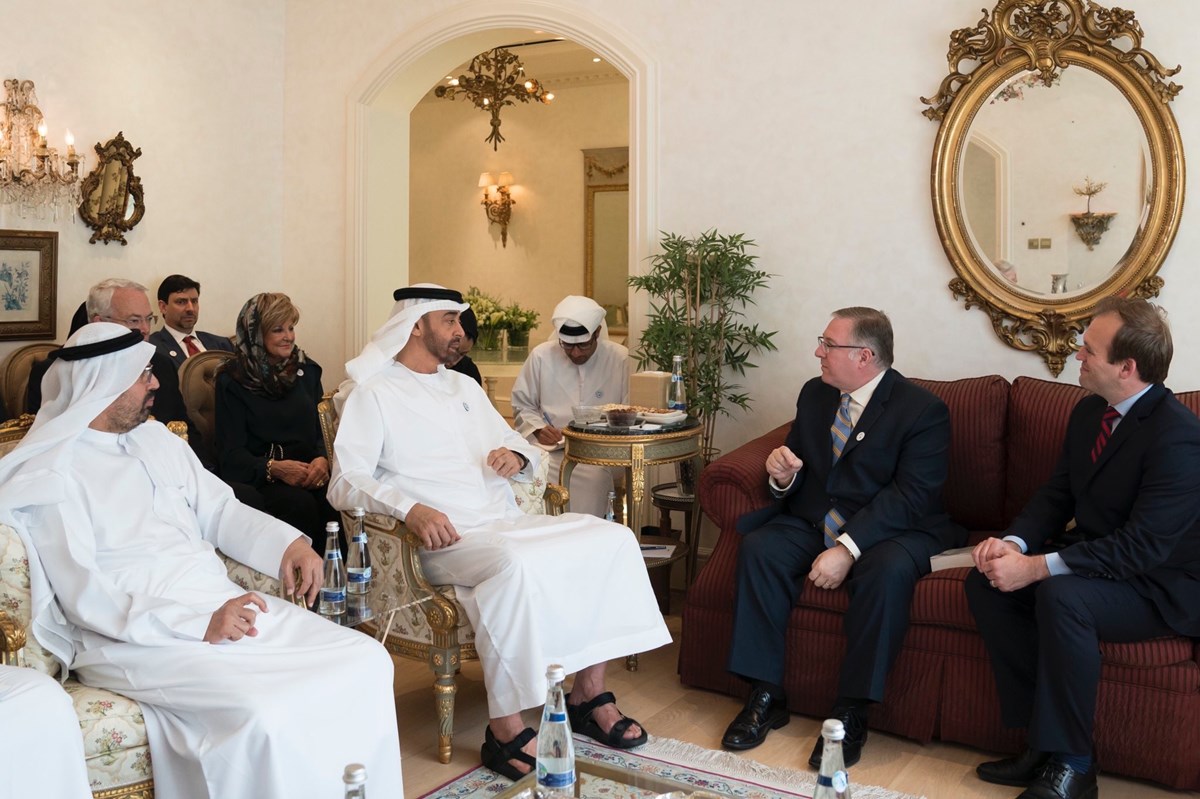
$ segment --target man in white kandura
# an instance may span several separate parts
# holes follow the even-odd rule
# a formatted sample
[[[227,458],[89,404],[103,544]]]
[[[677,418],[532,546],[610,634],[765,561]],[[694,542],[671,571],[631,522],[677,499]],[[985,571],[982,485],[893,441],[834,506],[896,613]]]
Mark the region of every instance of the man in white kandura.
[[[607,339],[604,308],[588,297],[568,296],[553,311],[551,338],[533,350],[523,365],[512,391],[511,399],[518,432],[528,440],[549,452],[551,478],[558,479],[563,457],[563,436],[561,430],[573,419],[573,406],[628,402],[629,386],[628,349]],[[570,506],[573,511],[603,517],[607,509],[607,495],[613,488],[613,473],[606,467],[582,464],[573,469],[569,486]]]
[[[507,478],[528,479],[543,453],[510,428],[475,381],[445,368],[463,334],[457,316],[468,307],[456,291],[426,285],[397,290],[392,315],[347,369],[352,382],[343,386],[344,404],[328,497],[336,508],[360,507],[399,518],[421,538],[424,570],[433,583],[454,585],[473,627],[488,694],[490,719],[482,752],[484,765],[514,780],[534,765],[535,731],[522,723],[521,712],[544,702],[546,665],[557,662],[576,675],[568,707],[573,729],[615,747],[632,748],[648,738],[640,725],[622,715],[604,684],[605,660],[660,647],[671,640],[652,593],[636,539],[627,528],[573,512],[558,517],[525,515],[517,506]]]
[[[145,717],[157,796],[223,799],[338,795],[346,763],[365,763],[374,794],[403,796],[390,657],[376,641],[274,597],[248,592],[230,581],[214,547],[261,572],[280,575],[286,590],[316,598],[323,565],[305,536],[283,523],[238,503],[227,486],[206,471],[184,442],[156,422],[147,422],[157,384],[149,365],[154,349],[138,331],[105,322],[84,325],[56,354],[43,382],[44,401],[29,434],[0,464],[0,520],[16,528],[29,553],[34,636],[86,684],[113,690],[140,702]]]
[[[0,665],[0,797],[44,797],[56,799],[91,799],[92,793],[88,782],[80,723],[69,695],[52,678],[33,669]]]

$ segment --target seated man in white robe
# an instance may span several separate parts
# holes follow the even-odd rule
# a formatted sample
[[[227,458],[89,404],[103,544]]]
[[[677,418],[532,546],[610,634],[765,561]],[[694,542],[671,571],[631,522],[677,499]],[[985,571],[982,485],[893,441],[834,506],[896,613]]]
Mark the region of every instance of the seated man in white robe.
[[[328,497],[336,508],[358,507],[399,518],[423,541],[422,566],[433,583],[453,585],[474,629],[488,695],[490,719],[482,752],[484,765],[514,780],[533,766],[537,734],[522,721],[521,711],[544,703],[546,666],[556,662],[577,673],[568,702],[572,729],[613,746],[629,749],[647,740],[642,726],[622,715],[604,684],[605,661],[661,646],[671,640],[652,593],[637,541],[629,529],[586,515],[530,516],[519,510],[507,478],[528,479],[543,453],[510,428],[475,381],[445,368],[463,334],[457,316],[467,308],[458,292],[421,285],[397,291],[392,317],[377,331],[360,356],[346,365],[353,384],[343,385],[344,403]]]
[[[323,566],[306,537],[283,523],[238,503],[227,486],[205,470],[186,444],[157,422],[147,422],[157,383],[149,364],[155,348],[138,332],[104,322],[85,325],[58,350],[44,380],[44,402],[26,438],[0,462],[0,520],[16,528],[29,552],[33,633],[81,682],[120,693],[141,703],[151,750],[156,795],[162,798],[339,796],[342,770],[350,761],[363,763],[379,796],[402,796],[399,744],[392,698],[392,662],[384,649],[369,637],[337,626],[282,599],[246,591],[230,581],[215,548],[261,572],[279,575],[287,593],[316,598]]]
[[[564,450],[562,429],[573,419],[573,406],[628,403],[629,387],[628,349],[607,338],[604,308],[588,297],[568,296],[553,310],[551,339],[534,348],[523,365],[512,391],[511,400],[518,432],[531,442],[548,451],[552,479],[560,473]],[[603,517],[606,513],[608,495],[613,489],[613,474],[609,468],[579,463],[573,471],[568,485],[571,511]]]
[[[92,793],[88,782],[80,723],[69,695],[52,678],[33,669],[0,665],[0,797],[43,797],[57,799],[91,799]]]

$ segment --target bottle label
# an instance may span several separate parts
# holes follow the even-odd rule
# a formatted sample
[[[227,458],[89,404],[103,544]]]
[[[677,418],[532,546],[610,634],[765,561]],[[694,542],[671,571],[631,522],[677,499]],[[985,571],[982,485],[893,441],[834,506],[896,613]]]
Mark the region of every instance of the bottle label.
[[[848,775],[846,771],[839,770],[834,773],[831,782],[835,791],[842,793],[846,791],[848,787]]]
[[[349,568],[347,571],[349,583],[366,583],[371,581],[372,575],[372,570],[370,566],[362,569]]]
[[[567,716],[565,712],[546,711],[544,715],[544,720],[551,722],[567,722]]]
[[[538,784],[546,788],[555,789],[560,789],[572,786],[575,782],[575,773],[573,769],[568,771],[560,772],[555,772],[545,771],[539,766],[537,780]]]
[[[365,532],[360,531],[353,536],[352,541],[356,543],[360,543],[367,544],[367,537]]]
[[[321,600],[325,602],[344,602],[346,598],[346,594],[344,589],[335,589],[321,588]]]
[[[340,560],[342,556],[341,555],[340,549],[335,548],[327,551],[325,556],[327,560]]]

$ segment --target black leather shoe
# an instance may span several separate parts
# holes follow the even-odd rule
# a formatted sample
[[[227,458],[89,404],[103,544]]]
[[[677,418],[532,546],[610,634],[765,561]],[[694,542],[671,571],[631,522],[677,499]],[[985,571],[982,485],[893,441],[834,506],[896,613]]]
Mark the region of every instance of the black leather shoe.
[[[862,749],[867,739],[867,713],[865,708],[835,707],[829,718],[840,719],[845,729],[845,736],[842,743],[844,765],[847,769],[860,761]],[[823,736],[818,736],[808,762],[813,769],[819,770],[824,747]]]
[[[991,783],[1019,787],[1027,787],[1035,780],[1049,759],[1049,753],[1039,752],[1026,748],[1023,752],[1014,757],[981,763],[976,767],[977,774],[981,780]]]
[[[1098,796],[1097,771],[1095,764],[1085,773],[1078,773],[1070,767],[1052,760],[1045,765],[1038,776],[1017,799],[1094,799]]]
[[[789,723],[790,717],[784,697],[763,688],[754,688],[745,705],[728,727],[722,739],[722,744],[725,748],[733,750],[747,750],[758,746],[765,740],[770,730],[780,728]]]

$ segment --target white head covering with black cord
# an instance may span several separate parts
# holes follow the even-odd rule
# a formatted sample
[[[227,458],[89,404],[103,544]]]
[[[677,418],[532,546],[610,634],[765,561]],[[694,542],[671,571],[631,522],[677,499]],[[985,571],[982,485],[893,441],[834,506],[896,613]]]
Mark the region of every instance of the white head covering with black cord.
[[[29,431],[13,451],[0,459],[0,521],[15,528],[29,555],[33,632],[44,646],[69,664],[72,647],[69,626],[56,602],[27,531],[23,510],[57,503],[65,499],[65,487],[74,444],[91,423],[140,378],[156,348],[145,341],[142,333],[114,323],[100,322],[84,325],[58,350],[51,353],[52,362],[43,380],[43,402]],[[147,452],[146,460],[155,461],[155,453]]]
[[[556,306],[552,314],[552,328],[549,340],[570,344],[580,344],[588,342],[599,328],[601,339],[607,339],[606,310],[592,298],[575,295],[568,295]]]

